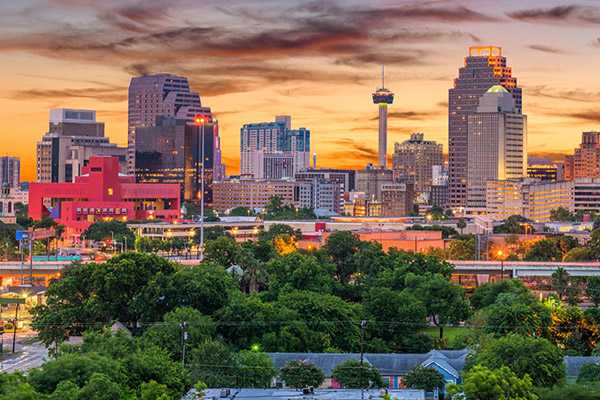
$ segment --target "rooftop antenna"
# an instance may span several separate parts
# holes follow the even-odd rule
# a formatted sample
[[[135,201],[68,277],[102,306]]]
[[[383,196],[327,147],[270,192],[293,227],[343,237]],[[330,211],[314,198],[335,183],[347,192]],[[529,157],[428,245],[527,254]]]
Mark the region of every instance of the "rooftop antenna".
[[[382,63],[382,88],[385,88],[384,79],[384,66]]]

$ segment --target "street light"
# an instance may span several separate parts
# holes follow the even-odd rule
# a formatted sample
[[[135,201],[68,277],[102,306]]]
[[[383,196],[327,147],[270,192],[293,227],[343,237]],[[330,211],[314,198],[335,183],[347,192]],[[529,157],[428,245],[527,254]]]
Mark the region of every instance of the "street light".
[[[428,223],[429,225],[432,218],[432,215],[428,214],[426,217],[427,221],[428,219]]]
[[[196,123],[199,127],[201,134],[201,141],[202,145],[201,154],[202,159],[201,180],[201,209],[200,214],[201,220],[201,224],[200,231],[201,229],[200,238],[200,254],[199,258],[201,262],[203,259],[204,233],[204,181],[205,159],[205,155],[204,151],[205,146],[204,139],[204,129],[203,125],[209,121],[202,116],[197,116],[195,120]]]
[[[503,254],[501,250],[499,250],[497,254],[501,262],[501,281],[503,281],[503,277],[504,271],[503,261],[502,254]]]

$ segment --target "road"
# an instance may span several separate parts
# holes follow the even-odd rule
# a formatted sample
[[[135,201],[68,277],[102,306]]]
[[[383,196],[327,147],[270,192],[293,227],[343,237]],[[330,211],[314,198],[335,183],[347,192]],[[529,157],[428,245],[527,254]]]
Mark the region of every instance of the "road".
[[[7,372],[22,371],[26,373],[30,368],[39,367],[47,356],[48,352],[46,348],[39,343],[29,344],[23,343],[26,341],[36,336],[34,332],[24,332],[17,334],[15,351],[16,350],[14,357],[11,353],[5,353],[4,358],[0,363],[0,372]],[[6,334],[4,338],[4,349],[12,349],[12,334]]]

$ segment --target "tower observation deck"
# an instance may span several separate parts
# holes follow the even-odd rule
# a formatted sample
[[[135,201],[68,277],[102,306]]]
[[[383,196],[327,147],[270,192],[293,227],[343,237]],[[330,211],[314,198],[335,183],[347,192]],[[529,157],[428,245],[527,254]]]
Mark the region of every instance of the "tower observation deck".
[[[393,103],[394,97],[394,93],[385,87],[384,80],[384,69],[382,65],[382,86],[372,93],[373,103],[379,105],[379,132],[378,139],[379,137],[378,150],[378,166],[381,168],[387,168],[387,105]]]

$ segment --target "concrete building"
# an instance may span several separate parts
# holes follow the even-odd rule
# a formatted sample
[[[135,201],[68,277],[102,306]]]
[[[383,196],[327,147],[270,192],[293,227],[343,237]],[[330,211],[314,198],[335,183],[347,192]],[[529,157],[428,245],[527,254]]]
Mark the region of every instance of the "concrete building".
[[[412,133],[409,140],[400,143],[396,142],[394,146],[394,152],[392,160],[392,167],[395,179],[401,182],[414,185],[414,190],[416,194],[425,193],[429,193],[431,185],[433,184],[433,171],[435,167],[439,167],[441,171],[444,164],[443,145],[433,141],[425,141],[423,133]]]
[[[441,164],[443,165],[436,165],[432,166],[432,185],[439,186],[448,186],[448,169],[447,165]]]
[[[5,156],[0,158],[0,178],[2,181],[2,183],[7,182],[12,189],[18,189],[20,186],[20,157],[13,157]]]
[[[432,185],[430,190],[429,203],[431,206],[436,205],[442,207],[447,207],[449,200],[449,187],[446,185]]]
[[[129,174],[133,174],[135,170],[135,127],[151,127],[156,126],[157,117],[162,116],[185,120],[188,125],[194,125],[197,116],[212,116],[210,108],[202,106],[199,94],[191,91],[188,79],[172,74],[158,73],[160,74],[144,74],[138,77],[133,77],[130,83],[128,95],[128,133],[127,168]],[[221,164],[220,144],[215,157],[218,168],[217,175],[224,174],[224,168]],[[217,121],[212,122],[218,125]]]
[[[126,173],[126,157],[127,149],[119,147],[104,136],[104,122],[96,122],[96,112],[91,110],[51,109],[50,113],[49,130],[37,144],[37,169],[36,178],[37,182],[55,183],[74,182],[74,178],[81,175],[83,167],[87,165],[92,157],[102,156],[117,157],[121,162],[122,173]]]
[[[312,207],[316,210],[322,210],[327,211],[341,215],[344,211],[343,205],[344,199],[344,187],[342,183],[316,178],[312,180],[313,186],[313,196]]]
[[[13,190],[5,179],[0,188],[0,223],[5,224],[16,224],[16,214],[14,204],[19,201],[12,194]]]
[[[263,150],[258,150],[253,153],[253,160],[252,164],[253,170],[252,176],[257,179],[271,179],[294,178],[294,173],[295,155],[293,154],[280,152],[272,153],[267,153]]]
[[[600,178],[578,178],[574,180],[574,210],[575,212],[579,211],[600,213]]]
[[[366,169],[361,170],[357,170],[357,184],[356,189],[358,192],[362,192],[366,195],[368,200],[372,201],[374,200],[381,201],[381,188],[383,184],[390,184],[394,182],[394,174],[392,170],[376,168],[369,164]]]
[[[494,85],[480,99],[476,111],[467,115],[468,144],[467,149],[467,200],[466,209],[468,214],[480,214],[485,212],[486,206],[486,180],[516,180],[526,176],[527,118],[516,106],[512,96],[502,85]]]
[[[552,181],[563,180],[558,178],[560,174],[559,166],[555,164],[549,164],[528,164],[527,169],[527,177],[538,180],[543,181]]]
[[[275,122],[269,122],[244,124],[240,131],[240,149],[241,153],[240,164],[240,175],[252,175],[261,168],[254,165],[255,161],[260,159],[255,156],[256,152],[261,151],[265,154],[278,154],[285,153],[293,156],[293,172],[295,172],[310,167],[310,131],[303,127],[295,130],[291,129],[291,116],[276,116]]]
[[[58,223],[66,226],[64,237],[78,236],[93,223],[99,221],[119,220],[123,221],[132,220],[154,219],[172,221],[179,218],[180,202],[180,189],[178,184],[137,184],[134,177],[120,174],[119,159],[114,157],[92,157],[87,166],[83,167],[82,175],[75,178],[75,183],[31,183],[29,189],[29,217],[38,220],[45,216],[53,217]]]
[[[413,209],[414,198],[415,194],[414,189],[414,185],[409,183],[383,183],[380,188],[381,216],[407,216]]]
[[[574,150],[574,154],[565,156],[565,180],[573,180],[579,178],[600,178],[600,132],[592,131],[587,132],[583,132],[580,146]]]
[[[189,125],[186,120],[159,116],[154,127],[136,127],[134,137],[136,145],[135,160],[135,167],[136,183],[175,183],[180,185],[182,201],[198,204],[204,198],[204,205],[212,208],[213,200],[213,186],[215,170],[219,163],[215,158],[218,148],[218,133],[217,126],[208,119],[203,125]],[[204,163],[204,193],[202,193],[202,169]],[[204,161],[201,156],[204,149]]]
[[[520,215],[535,222],[550,222],[550,211],[562,207],[570,211],[574,211],[574,182],[570,181],[550,182],[533,181],[527,177],[518,181],[494,180],[488,180],[486,193],[487,199],[486,213],[488,218],[495,220],[503,220],[513,215]]]
[[[459,70],[459,76],[454,81],[453,88],[449,89],[449,99],[448,103],[449,111],[449,177],[450,203],[454,208],[467,207],[467,168],[468,146],[468,123],[467,116],[475,111],[479,104],[480,97],[484,95],[489,88],[495,85],[501,85],[509,91],[515,101],[515,113],[521,113],[522,107],[522,97],[521,88],[517,87],[517,79],[513,77],[511,68],[506,66],[506,58],[502,56],[500,47],[492,46],[470,47],[469,56],[464,59],[464,65]]]
[[[354,170],[323,168],[318,169],[304,169],[294,174],[295,178],[300,179],[323,179],[332,182],[336,182],[342,184],[345,191],[350,192],[356,190],[356,177],[357,171]]]
[[[231,179],[213,183],[213,191],[214,209],[218,211],[223,211],[240,206],[250,208],[261,208],[268,204],[271,196],[277,196],[281,197],[283,202],[289,204],[293,204],[297,207],[312,207],[313,192],[312,182],[308,180],[267,180],[245,179]]]

